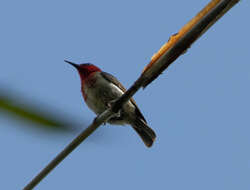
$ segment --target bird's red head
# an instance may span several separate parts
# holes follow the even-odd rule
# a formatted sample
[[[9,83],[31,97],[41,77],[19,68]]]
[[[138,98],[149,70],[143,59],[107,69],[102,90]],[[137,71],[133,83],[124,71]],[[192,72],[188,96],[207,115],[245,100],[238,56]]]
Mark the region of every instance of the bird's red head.
[[[101,71],[101,69],[92,64],[88,63],[83,64],[79,64],[79,65],[66,60],[64,61],[70,64],[76,68],[77,69],[82,80],[84,80],[91,74],[95,72],[97,72]]]

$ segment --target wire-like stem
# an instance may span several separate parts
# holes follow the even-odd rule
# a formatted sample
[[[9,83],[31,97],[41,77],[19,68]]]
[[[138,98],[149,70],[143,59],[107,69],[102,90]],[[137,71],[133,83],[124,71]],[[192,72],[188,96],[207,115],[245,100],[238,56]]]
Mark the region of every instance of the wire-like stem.
[[[94,119],[93,123],[89,126],[79,135],[67,146],[65,147],[63,151],[58,154],[39,174],[23,189],[26,190],[30,190],[34,188],[42,179],[48,175],[51,170],[52,170],[65,158],[80,144],[91,134],[103,123],[107,120],[114,114],[111,110],[112,109],[108,109],[96,118]]]
[[[102,114],[95,118],[91,125],[86,129],[77,137],[60,153],[23,189],[26,190],[31,190],[53,169],[68,155],[82,142],[102,124],[119,111],[124,103],[128,101],[142,86],[145,87],[152,81],[158,77],[161,72],[165,69],[178,57],[184,52],[185,52],[190,45],[199,37],[227,11],[235,4],[240,0],[212,0],[197,16],[201,17],[196,18],[195,25],[192,19],[188,24],[184,26],[185,32],[180,31],[177,35],[178,35],[178,39],[173,43],[170,42],[169,48],[165,51],[160,51],[160,56],[155,61],[151,61],[142,74],[130,88],[113,104],[111,108],[106,110]]]

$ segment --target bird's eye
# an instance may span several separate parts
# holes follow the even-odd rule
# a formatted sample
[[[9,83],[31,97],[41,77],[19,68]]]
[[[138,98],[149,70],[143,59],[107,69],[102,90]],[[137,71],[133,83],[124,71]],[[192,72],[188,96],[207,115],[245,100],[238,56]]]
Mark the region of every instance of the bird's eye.
[[[83,67],[89,66],[93,65],[89,63],[83,63],[79,65]]]

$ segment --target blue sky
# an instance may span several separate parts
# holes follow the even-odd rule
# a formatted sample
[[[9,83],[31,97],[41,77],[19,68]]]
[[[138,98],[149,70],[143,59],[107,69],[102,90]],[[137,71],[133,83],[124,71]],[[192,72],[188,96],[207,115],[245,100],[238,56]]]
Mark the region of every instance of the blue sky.
[[[147,149],[131,128],[106,125],[101,127],[82,144],[37,186],[37,190],[50,189],[131,189],[212,190],[233,190],[237,189],[246,190],[250,189],[250,137],[249,101],[250,93],[249,37],[250,27],[245,21],[249,16],[249,2],[242,1],[220,20],[165,72],[160,77],[144,90],[140,90],[135,96],[138,105],[157,135],[157,139],[152,149]],[[71,133],[49,133],[24,122],[14,120],[1,112],[0,118],[1,128],[0,136],[1,148],[0,176],[1,178],[0,189],[21,189],[94,118],[94,114],[85,105],[80,93],[80,82],[76,71],[62,60],[67,59],[77,63],[92,62],[115,76],[128,88],[138,76],[151,57],[168,39],[170,35],[175,33],[209,1],[131,1],[88,1],[47,1],[16,1],[10,0],[0,2],[0,50],[1,54],[0,75],[0,84],[11,88],[29,100],[40,103],[42,107],[50,106],[80,122],[79,130]]]

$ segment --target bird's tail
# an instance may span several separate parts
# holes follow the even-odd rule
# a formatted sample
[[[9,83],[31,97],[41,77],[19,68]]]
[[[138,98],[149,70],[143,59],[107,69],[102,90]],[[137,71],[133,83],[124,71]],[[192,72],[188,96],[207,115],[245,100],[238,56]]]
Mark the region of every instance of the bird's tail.
[[[154,131],[148,126],[146,122],[139,118],[137,118],[132,124],[133,129],[134,129],[141,138],[146,146],[149,147],[151,147],[156,137],[156,135]]]

